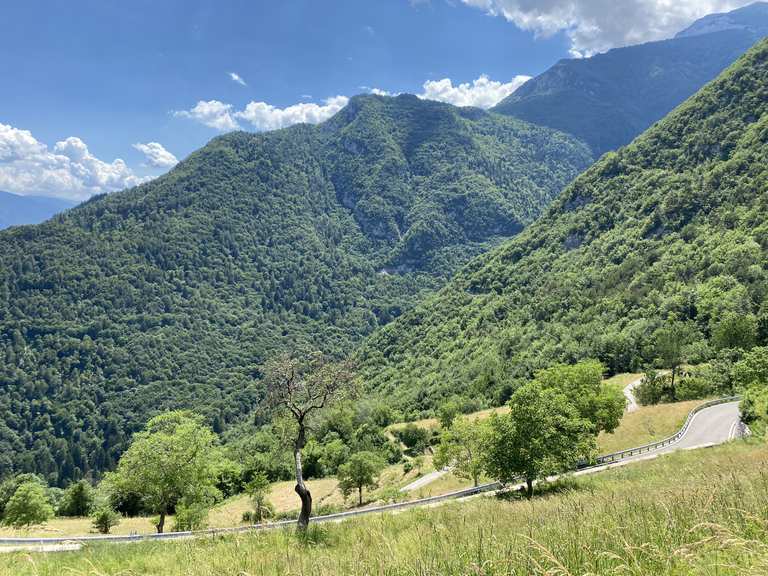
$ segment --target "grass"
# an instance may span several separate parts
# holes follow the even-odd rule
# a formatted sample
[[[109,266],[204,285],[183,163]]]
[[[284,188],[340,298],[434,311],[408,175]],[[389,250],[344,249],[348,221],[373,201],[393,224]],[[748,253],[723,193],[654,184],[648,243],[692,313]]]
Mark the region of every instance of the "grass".
[[[598,440],[599,452],[603,454],[648,443],[669,436],[680,428],[688,414],[700,401],[692,401],[643,407],[633,413],[625,414],[619,427],[613,434],[601,434]],[[471,486],[471,481],[457,478],[449,473],[435,481],[415,491],[404,494],[396,493],[399,489],[420,476],[415,470],[405,475],[402,464],[387,467],[381,475],[378,490],[363,493],[366,505],[379,504],[391,500],[394,494],[398,500],[414,499],[443,494]],[[90,518],[55,518],[43,526],[37,526],[27,530],[18,530],[7,527],[0,527],[0,536],[74,536],[93,533]],[[241,495],[229,499],[213,508],[209,513],[208,526],[218,528],[241,525],[243,512],[251,509],[251,504],[247,496]],[[314,498],[315,509],[322,507],[341,509],[356,506],[354,498],[346,501],[338,489],[338,483],[334,477],[307,481]],[[288,481],[273,484],[270,499],[278,514],[298,513],[299,501],[294,491],[294,482]],[[126,518],[111,532],[115,534],[137,534],[154,532],[154,526],[149,518]],[[618,384],[629,382],[638,375],[629,374],[614,377]],[[431,457],[427,455],[421,473],[425,474],[433,470]],[[466,416],[472,418],[487,418],[493,410],[485,410]],[[168,519],[168,525],[172,527],[173,517]]]
[[[437,507],[351,520],[343,523],[315,526],[304,540],[288,530],[169,543],[147,543],[131,545],[93,545],[80,551],[48,555],[20,553],[0,555],[0,574],[19,576],[126,576],[327,575],[354,574],[398,576],[507,575],[559,576],[594,575],[728,576],[768,574],[768,450],[763,442],[738,443],[716,448],[675,454],[590,476],[571,479],[561,488],[531,502],[483,497]]]

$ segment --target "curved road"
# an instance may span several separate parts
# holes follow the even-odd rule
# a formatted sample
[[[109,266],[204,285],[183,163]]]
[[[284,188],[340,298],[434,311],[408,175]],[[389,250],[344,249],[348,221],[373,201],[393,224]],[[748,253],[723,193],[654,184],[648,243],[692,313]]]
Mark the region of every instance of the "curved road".
[[[576,475],[591,474],[640,460],[654,458],[661,454],[683,449],[692,449],[721,444],[744,435],[749,432],[740,422],[739,401],[732,401],[702,409],[693,417],[685,434],[676,442],[654,450],[650,450],[622,458],[618,461],[587,468],[575,472]],[[203,531],[199,533],[183,532],[158,535],[125,536],[93,536],[66,538],[0,538],[0,553],[19,550],[36,551],[57,551],[65,549],[75,549],[83,543],[100,541],[125,542],[148,540],[169,540],[274,528],[295,525],[294,519],[269,524]],[[355,510],[313,518],[313,522],[339,521],[355,516],[393,511],[420,506],[428,506],[453,499],[464,498],[486,492],[498,490],[501,486],[496,482],[471,489],[462,490],[449,494],[408,502]]]
[[[685,435],[676,443],[661,449],[657,452],[667,452],[675,450],[693,448],[708,445],[720,444],[744,435],[744,428],[741,424],[739,408],[739,401],[733,401],[708,408],[696,414],[691,422]]]

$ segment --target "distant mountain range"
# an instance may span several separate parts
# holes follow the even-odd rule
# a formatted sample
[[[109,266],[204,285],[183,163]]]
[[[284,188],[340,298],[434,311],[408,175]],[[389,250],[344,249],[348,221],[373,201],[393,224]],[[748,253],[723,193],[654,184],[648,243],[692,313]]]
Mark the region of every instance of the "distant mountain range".
[[[673,39],[616,49],[590,58],[562,60],[545,72],[529,81],[495,107],[493,111],[573,134],[588,144],[597,156],[625,145],[714,78],[768,32],[768,3],[759,2],[732,12],[707,16],[680,33]]]
[[[74,206],[74,202],[56,198],[41,196],[23,196],[0,191],[0,230],[11,226],[40,223],[65,210]]]

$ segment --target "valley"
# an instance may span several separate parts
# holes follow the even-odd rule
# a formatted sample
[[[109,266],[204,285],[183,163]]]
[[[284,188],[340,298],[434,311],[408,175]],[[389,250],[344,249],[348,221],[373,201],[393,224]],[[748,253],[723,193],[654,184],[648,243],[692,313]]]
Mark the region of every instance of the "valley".
[[[0,189],[0,238],[0,575],[243,576],[251,574],[512,575],[751,575],[767,573],[768,288],[768,3],[628,0],[621,5],[577,0],[568,5],[492,0],[367,2],[183,3],[171,0],[149,16],[140,5],[49,6],[43,18],[21,4],[8,10],[14,25],[0,41],[0,73],[10,80],[0,124]]]

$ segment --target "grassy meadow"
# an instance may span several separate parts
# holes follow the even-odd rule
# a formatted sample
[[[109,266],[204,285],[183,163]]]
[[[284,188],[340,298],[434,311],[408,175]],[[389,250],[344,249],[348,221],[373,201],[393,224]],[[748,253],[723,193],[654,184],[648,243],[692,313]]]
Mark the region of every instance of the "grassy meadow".
[[[0,574],[19,576],[131,576],[138,575],[179,576],[334,575],[338,574],[423,576],[452,575],[667,575],[738,576],[768,574],[768,450],[762,442],[742,441],[721,447],[669,455],[590,476],[569,479],[531,502],[488,496],[395,514],[386,514],[313,527],[305,539],[298,538],[292,529],[179,542],[88,546],[80,551],[54,554],[13,553],[0,555]]]
[[[612,434],[601,434],[598,439],[599,453],[607,453],[651,442],[671,435],[682,425],[687,415],[700,401],[692,401],[643,407],[632,413],[625,414],[618,429]],[[364,492],[365,505],[376,505],[391,501],[421,498],[443,494],[471,486],[470,481],[447,474],[415,491],[407,493],[398,493],[399,489],[424,474],[434,470],[431,455],[426,455],[422,469],[405,473],[402,464],[388,466],[380,476],[378,490]],[[55,517],[44,525],[22,530],[0,525],[0,536],[43,536],[52,537],[73,536],[95,533],[89,518],[73,518]],[[345,499],[338,488],[338,481],[334,478],[321,478],[307,481],[314,498],[315,510],[339,510],[356,506],[355,498]],[[240,495],[231,498],[215,506],[209,513],[208,527],[219,528],[242,525],[242,514],[252,508],[248,496]],[[294,481],[275,482],[271,488],[270,499],[278,515],[298,514],[299,501],[294,491]],[[113,534],[131,534],[154,533],[153,518],[123,518],[121,523],[112,530]],[[630,381],[639,375],[628,374],[614,377],[619,385]],[[494,410],[483,411],[464,416],[468,418],[487,418]],[[419,421],[419,425],[431,427],[432,421]],[[169,517],[168,526],[173,526],[173,517]]]

